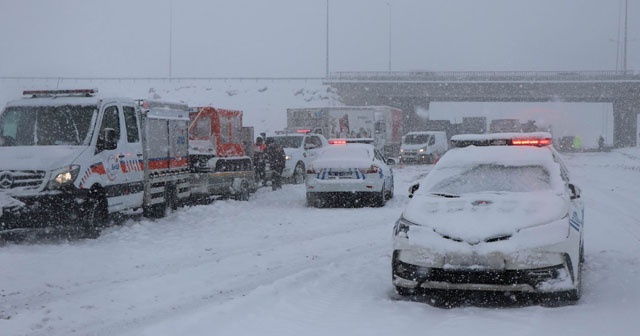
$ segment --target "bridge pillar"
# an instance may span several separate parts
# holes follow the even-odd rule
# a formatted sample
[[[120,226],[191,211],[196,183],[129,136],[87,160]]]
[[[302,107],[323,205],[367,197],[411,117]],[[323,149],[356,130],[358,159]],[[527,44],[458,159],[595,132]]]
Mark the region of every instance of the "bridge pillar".
[[[616,148],[637,146],[638,131],[637,124],[638,114],[640,111],[640,101],[627,99],[628,100],[619,100],[613,102],[613,144]]]

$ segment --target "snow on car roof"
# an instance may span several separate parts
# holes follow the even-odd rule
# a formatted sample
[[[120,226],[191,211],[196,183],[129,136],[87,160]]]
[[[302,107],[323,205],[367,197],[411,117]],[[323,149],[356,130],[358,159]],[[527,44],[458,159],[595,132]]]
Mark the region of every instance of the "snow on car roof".
[[[477,134],[463,134],[455,135],[451,137],[451,141],[478,141],[487,140],[510,139],[551,139],[552,137],[550,133],[546,132],[538,132],[520,133],[513,132],[509,133],[499,133]]]
[[[353,168],[356,162],[364,166],[368,167],[371,163],[374,157],[374,148],[371,144],[353,143],[348,144],[330,145],[310,164],[315,167]]]

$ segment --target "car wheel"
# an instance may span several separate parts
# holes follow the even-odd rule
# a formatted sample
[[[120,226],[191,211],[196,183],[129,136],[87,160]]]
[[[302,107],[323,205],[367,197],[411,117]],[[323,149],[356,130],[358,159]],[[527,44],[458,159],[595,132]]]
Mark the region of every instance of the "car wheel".
[[[292,180],[294,184],[301,184],[305,182],[305,177],[306,179],[305,172],[305,168],[303,163],[299,162],[294,169],[293,173]]]
[[[382,190],[379,192],[373,194],[373,206],[376,207],[382,207],[385,205],[387,197],[385,189],[385,187],[383,184]]]
[[[578,261],[579,259],[578,266],[576,272],[576,288],[571,290],[567,291],[565,295],[569,302],[577,302],[581,298],[582,290],[582,272],[584,260],[583,244],[581,242]]]
[[[393,198],[394,196],[394,185],[393,178],[392,178],[390,187],[387,193],[386,199],[389,200]]]

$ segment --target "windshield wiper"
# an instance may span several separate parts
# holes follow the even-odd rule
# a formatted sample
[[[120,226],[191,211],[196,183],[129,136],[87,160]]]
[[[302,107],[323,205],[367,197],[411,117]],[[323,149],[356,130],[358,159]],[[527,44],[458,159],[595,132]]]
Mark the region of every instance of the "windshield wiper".
[[[431,193],[431,195],[436,196],[448,198],[458,198],[461,196],[457,195],[444,193]]]

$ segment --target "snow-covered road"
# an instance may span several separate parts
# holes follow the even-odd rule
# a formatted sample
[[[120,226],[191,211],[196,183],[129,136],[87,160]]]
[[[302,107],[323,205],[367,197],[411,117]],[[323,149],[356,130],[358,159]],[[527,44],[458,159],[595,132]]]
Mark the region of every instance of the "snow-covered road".
[[[162,220],[130,220],[107,230],[96,240],[26,244],[9,243],[0,248],[0,335],[395,335],[399,334],[496,335],[636,335],[639,329],[640,277],[640,150],[623,150],[607,153],[569,154],[566,158],[575,181],[582,189],[586,210],[584,294],[578,305],[554,308],[526,305],[502,309],[474,305],[443,309],[419,302],[397,300],[393,293],[390,277],[391,229],[406,202],[408,186],[426,173],[428,167],[396,167],[396,196],[383,208],[332,209],[306,208],[304,200],[304,185],[286,185],[279,192],[261,189],[247,202],[225,201],[183,209]]]

